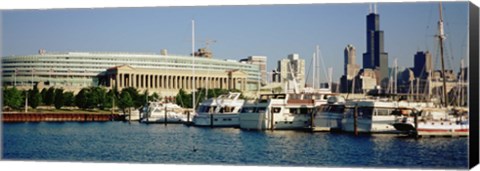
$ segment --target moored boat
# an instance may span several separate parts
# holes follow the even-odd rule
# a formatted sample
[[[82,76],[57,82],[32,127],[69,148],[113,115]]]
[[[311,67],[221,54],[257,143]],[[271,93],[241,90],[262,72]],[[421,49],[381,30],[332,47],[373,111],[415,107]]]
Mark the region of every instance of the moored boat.
[[[238,113],[243,105],[245,100],[240,99],[240,93],[234,93],[230,92],[232,93],[221,95],[216,98],[211,98],[206,100],[202,102],[198,108],[197,113],[193,118],[193,124],[196,126],[225,127],[239,127],[239,120]]]
[[[327,98],[333,94],[327,93],[303,93],[295,94],[283,93],[281,94],[266,94],[260,95],[259,99],[252,103],[245,103],[239,115],[240,121],[240,128],[250,130],[264,130],[268,129],[275,130],[287,130],[304,129],[309,126],[312,112],[313,112],[315,108],[327,102]]]
[[[191,117],[194,117],[186,114],[185,110],[176,104],[168,102],[169,103],[157,102],[149,102],[148,107],[145,114],[140,121],[146,123],[182,123],[186,122],[191,121]]]
[[[316,109],[311,127],[312,131],[337,131],[341,130],[341,122],[344,116],[345,106],[345,100],[343,97],[339,96],[332,96],[327,99],[327,104],[323,104]]]
[[[433,103],[429,102],[417,102],[397,101],[393,101],[386,99],[363,99],[361,100],[347,101],[346,106],[347,106],[344,118],[342,120],[342,131],[348,132],[371,133],[401,133],[397,130],[392,125],[398,117],[395,113],[400,110],[405,112],[409,112],[414,108],[421,109],[429,106],[433,106]]]
[[[468,115],[468,111],[443,108],[425,108],[422,110],[414,113],[410,115],[404,115],[396,120],[396,121],[393,125],[397,130],[404,134],[423,136],[424,135],[452,136],[468,136],[469,130]]]

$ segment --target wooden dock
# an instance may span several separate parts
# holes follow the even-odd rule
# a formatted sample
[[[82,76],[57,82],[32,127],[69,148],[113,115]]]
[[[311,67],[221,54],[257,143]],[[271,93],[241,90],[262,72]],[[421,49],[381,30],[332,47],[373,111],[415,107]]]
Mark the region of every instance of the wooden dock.
[[[5,122],[103,122],[108,121],[125,120],[122,116],[118,114],[99,114],[79,113],[2,113],[2,121]]]

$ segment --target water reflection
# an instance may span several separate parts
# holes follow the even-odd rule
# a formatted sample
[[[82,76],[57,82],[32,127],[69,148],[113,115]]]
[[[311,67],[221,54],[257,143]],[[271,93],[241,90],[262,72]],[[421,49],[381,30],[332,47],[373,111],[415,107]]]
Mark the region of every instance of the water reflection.
[[[248,131],[232,128],[206,128],[190,127],[182,125],[147,124],[115,122],[104,123],[72,123],[4,124],[3,155],[5,159],[37,160],[76,161],[131,162],[153,163],[196,164],[266,165],[270,165],[350,167],[389,167],[466,168],[468,163],[467,152],[467,138],[426,138],[417,140],[390,135],[365,135],[355,136],[351,134],[327,133],[312,133],[293,131]]]

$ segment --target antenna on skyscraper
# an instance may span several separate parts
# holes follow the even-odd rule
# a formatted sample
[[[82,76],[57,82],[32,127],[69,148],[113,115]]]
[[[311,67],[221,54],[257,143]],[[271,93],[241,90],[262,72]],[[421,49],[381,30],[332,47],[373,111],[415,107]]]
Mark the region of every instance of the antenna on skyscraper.
[[[369,13],[372,13],[372,4],[369,4]]]
[[[374,13],[377,14],[377,5],[378,4],[374,3]]]

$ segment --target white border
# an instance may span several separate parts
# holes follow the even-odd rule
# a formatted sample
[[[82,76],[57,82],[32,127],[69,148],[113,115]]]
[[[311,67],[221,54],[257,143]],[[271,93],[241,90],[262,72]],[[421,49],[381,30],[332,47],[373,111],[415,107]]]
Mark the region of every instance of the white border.
[[[0,10],[11,9],[47,9],[70,8],[88,8],[123,7],[145,7],[168,6],[200,6],[233,5],[256,5],[279,4],[301,4],[324,3],[354,3],[377,2],[426,2],[432,0],[372,0],[368,1],[364,0],[304,0],[297,1],[291,0],[231,0],[227,1],[209,0],[196,0],[198,1],[190,0],[164,1],[151,0],[0,0]],[[459,1],[457,0],[442,0],[445,1]]]
[[[380,2],[427,2],[432,0],[373,0],[369,1],[361,0],[302,0],[298,1],[290,0],[232,0],[228,1],[208,0],[186,0],[168,1],[146,0],[55,0],[0,0],[0,10],[36,9],[51,9],[74,8],[99,8],[122,7],[146,7],[169,6],[198,6],[237,5],[256,5],[279,4],[301,4],[324,3],[357,3]],[[369,168],[336,168],[314,167],[283,167],[261,166],[229,166],[207,165],[183,165],[161,164],[142,164],[120,163],[92,163],[70,162],[46,162],[24,161],[0,161],[0,168],[12,170],[33,170],[37,169],[54,171],[58,170],[65,171],[83,171],[92,169],[97,170],[178,170],[230,170],[235,171],[246,170],[253,171],[260,170],[264,171],[269,170],[281,171],[292,170],[329,170],[333,169],[338,170],[360,170],[364,171],[373,170],[399,170],[401,169]],[[474,0],[473,3],[479,5],[478,0]],[[458,1],[456,0],[442,0],[445,1]],[[425,169],[420,170],[425,171]]]

